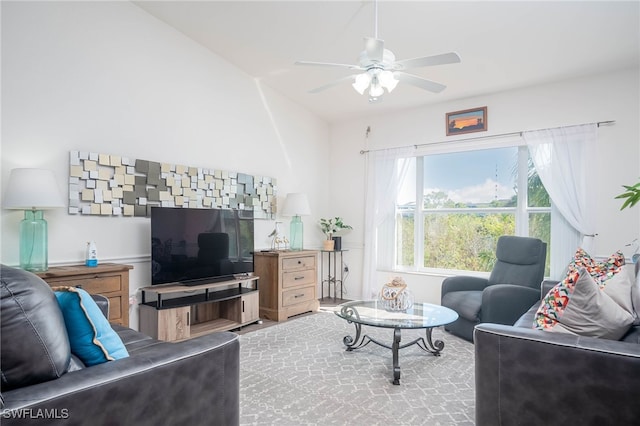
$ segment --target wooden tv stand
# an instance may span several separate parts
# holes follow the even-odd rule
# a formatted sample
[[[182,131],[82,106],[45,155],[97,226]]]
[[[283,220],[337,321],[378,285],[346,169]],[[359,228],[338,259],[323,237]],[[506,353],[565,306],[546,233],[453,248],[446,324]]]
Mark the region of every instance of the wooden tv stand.
[[[232,330],[259,321],[259,303],[258,276],[251,276],[219,282],[206,283],[190,286],[178,284],[160,284],[141,288],[142,300],[139,306],[140,332],[160,340],[169,341],[183,340],[218,331]],[[149,293],[154,293],[155,299],[149,300]]]

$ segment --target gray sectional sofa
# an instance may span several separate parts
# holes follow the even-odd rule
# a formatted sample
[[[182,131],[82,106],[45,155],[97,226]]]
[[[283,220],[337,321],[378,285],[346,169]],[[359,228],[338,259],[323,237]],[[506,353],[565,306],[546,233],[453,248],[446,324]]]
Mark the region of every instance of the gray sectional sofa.
[[[64,325],[54,293],[48,285],[34,274],[2,265],[0,271],[1,344],[0,349],[2,384],[0,417],[2,425],[20,424],[109,425],[233,425],[239,423],[239,340],[236,334],[228,332],[216,333],[177,343],[168,343],[155,340],[134,330],[116,325],[112,325],[128,351],[128,357],[87,367],[70,352]],[[105,309],[105,302],[97,305]]]
[[[535,304],[514,326],[484,323],[476,326],[474,331],[475,351],[476,419],[477,426],[597,425],[640,425],[640,326],[633,326],[620,341],[541,331],[532,328],[533,319],[539,304]],[[541,292],[543,297],[556,282],[548,281],[542,283]]]

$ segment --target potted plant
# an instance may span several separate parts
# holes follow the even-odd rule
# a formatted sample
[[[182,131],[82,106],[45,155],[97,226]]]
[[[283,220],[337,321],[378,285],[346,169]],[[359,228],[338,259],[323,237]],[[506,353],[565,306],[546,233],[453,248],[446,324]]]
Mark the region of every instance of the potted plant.
[[[323,244],[323,248],[326,250],[341,250],[341,243],[340,238],[333,235],[345,229],[353,229],[350,225],[346,225],[340,217],[328,218],[330,219],[321,218],[319,223],[322,231],[327,237]]]
[[[621,206],[621,211],[627,207],[632,207],[640,201],[640,181],[635,184],[635,185],[631,186],[623,185],[626,191],[623,193],[615,197],[617,199],[626,199]]]

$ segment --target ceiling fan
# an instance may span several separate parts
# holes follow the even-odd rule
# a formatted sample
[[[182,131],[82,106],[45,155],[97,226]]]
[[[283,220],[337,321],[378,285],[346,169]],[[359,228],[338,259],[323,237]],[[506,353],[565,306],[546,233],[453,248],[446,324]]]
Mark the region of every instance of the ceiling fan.
[[[374,4],[375,15],[374,20],[374,37],[365,37],[365,49],[359,54],[359,61],[357,65],[335,63],[296,61],[296,65],[335,67],[345,68],[363,72],[350,75],[325,85],[312,89],[309,93],[317,93],[340,84],[352,81],[352,85],[358,93],[364,94],[368,87],[369,102],[374,102],[378,101],[386,89],[390,93],[400,81],[434,93],[438,93],[445,89],[445,85],[411,74],[403,72],[407,69],[421,67],[457,63],[461,61],[459,55],[453,52],[397,61],[394,54],[390,50],[384,49],[384,41],[378,38],[378,8],[376,0]]]

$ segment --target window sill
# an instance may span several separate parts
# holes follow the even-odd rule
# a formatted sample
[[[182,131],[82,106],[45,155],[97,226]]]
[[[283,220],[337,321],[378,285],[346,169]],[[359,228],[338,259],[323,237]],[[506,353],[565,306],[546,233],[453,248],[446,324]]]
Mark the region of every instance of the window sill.
[[[491,274],[487,272],[460,270],[440,269],[432,268],[420,270],[395,268],[396,269],[378,269],[378,272],[395,273],[418,276],[426,276],[446,278],[453,276],[470,276],[484,278],[488,278]]]

